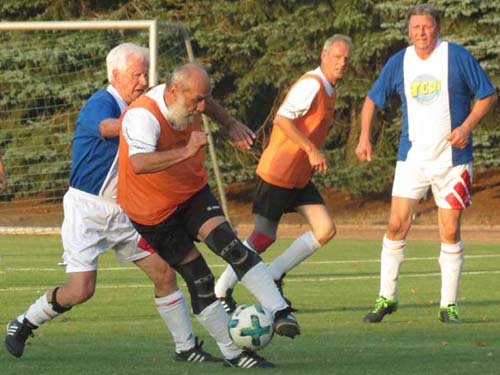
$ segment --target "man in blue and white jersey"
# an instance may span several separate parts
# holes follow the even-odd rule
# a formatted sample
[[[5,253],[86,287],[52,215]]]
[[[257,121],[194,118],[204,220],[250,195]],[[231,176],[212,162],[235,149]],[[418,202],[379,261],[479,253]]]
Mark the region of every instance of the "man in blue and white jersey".
[[[460,234],[461,211],[471,204],[472,164],[473,157],[472,130],[494,105],[497,99],[495,89],[476,59],[463,47],[440,39],[440,14],[431,4],[422,4],[414,7],[410,13],[408,31],[411,45],[389,59],[366,98],[361,115],[361,132],[356,154],[361,161],[371,161],[370,129],[376,114],[376,107],[384,109],[388,96],[397,93],[402,101],[403,124],[392,193],[391,212],[381,254],[381,277],[379,298],[364,318],[365,322],[379,322],[397,309],[397,281],[404,256],[407,235],[410,229],[418,203],[431,187],[438,210],[438,218],[441,246],[439,262],[441,268],[442,282],[439,318],[443,323],[460,323],[457,307],[459,285],[463,261],[463,245]]]
[[[155,302],[156,308],[173,336],[175,347],[175,359],[179,361],[199,362],[218,360],[202,349],[202,343],[194,336],[186,300],[177,286],[175,272],[137,233],[128,218],[116,202],[117,155],[119,138],[119,118],[128,105],[147,90],[147,78],[149,63],[149,50],[130,43],[123,43],[111,50],[106,58],[109,86],[93,94],[80,111],[72,144],[72,164],[69,189],[64,197],[64,219],[61,231],[64,250],[63,258],[67,266],[68,281],[66,285],[50,290],[32,304],[27,310],[7,325],[6,348],[13,356],[20,357],[23,353],[26,341],[34,329],[91,298],[95,291],[98,257],[113,247],[119,262],[132,261],[147,274],[154,284]],[[222,123],[236,121],[217,102],[209,100],[209,115]]]

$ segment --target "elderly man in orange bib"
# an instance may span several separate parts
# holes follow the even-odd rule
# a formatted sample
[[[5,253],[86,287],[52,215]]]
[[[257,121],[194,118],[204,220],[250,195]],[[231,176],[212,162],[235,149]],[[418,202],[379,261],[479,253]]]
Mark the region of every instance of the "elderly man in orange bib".
[[[275,315],[275,333],[293,338],[300,333],[300,328],[290,308],[280,294],[260,257],[240,242],[226,220],[219,204],[209,189],[207,172],[204,166],[204,147],[208,141],[206,132],[201,131],[200,114],[205,111],[211,92],[210,80],[204,68],[196,64],[188,64],[175,69],[168,83],[154,87],[131,105],[122,117],[119,152],[118,200],[139,233],[185,280],[191,297],[192,310],[200,323],[215,340],[228,366],[245,368],[254,367],[273,367],[272,363],[252,352],[236,347],[228,335],[228,318],[221,303],[214,295],[214,277],[205,260],[193,242],[202,241],[215,253],[231,265],[241,281],[260,302]],[[254,133],[244,125],[236,121],[229,125],[229,136],[239,146],[248,149],[253,142]]]
[[[313,173],[326,173],[328,168],[327,162],[321,150],[333,119],[337,82],[344,76],[350,61],[352,43],[349,37],[338,34],[331,37],[325,42],[322,52],[320,66],[302,76],[290,89],[275,118],[269,143],[262,155],[257,168],[257,186],[253,204],[253,212],[255,216],[255,225],[250,237],[246,239],[245,245],[259,253],[264,252],[276,239],[277,228],[283,213],[295,211],[302,215],[310,225],[311,230],[301,235],[278,257],[269,266],[270,273],[282,293],[282,279],[287,272],[309,257],[335,236],[335,224],[318,190],[311,180]],[[237,305],[231,293],[237,279],[232,269],[227,267],[217,282],[215,289],[217,297],[221,300],[227,312],[233,312]]]

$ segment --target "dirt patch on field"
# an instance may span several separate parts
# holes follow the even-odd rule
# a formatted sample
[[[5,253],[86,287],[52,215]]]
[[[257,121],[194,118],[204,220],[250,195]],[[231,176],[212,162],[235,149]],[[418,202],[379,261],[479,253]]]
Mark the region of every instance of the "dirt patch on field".
[[[356,197],[349,194],[329,189],[322,192],[326,202],[334,216],[337,227],[337,238],[368,238],[379,239],[384,235],[390,207],[390,195],[382,197]],[[477,173],[473,186],[472,205],[464,211],[462,222],[463,239],[468,240],[500,241],[500,171],[491,171],[483,173]],[[253,218],[251,212],[251,203],[254,187],[250,182],[246,184],[234,184],[228,187],[227,194],[231,221],[237,228],[239,233],[242,237],[247,235],[252,229]],[[430,198],[420,203],[413,227],[409,237],[423,239],[438,239],[437,222],[437,209],[431,195]],[[286,214],[282,222],[279,235],[284,236],[294,236],[307,230],[307,226],[301,217],[296,214]]]
[[[390,196],[378,197],[356,197],[348,194],[329,189],[322,192],[328,206],[333,214],[337,227],[337,238],[360,238],[381,239],[384,233],[390,206]],[[473,188],[472,205],[464,212],[462,230],[464,240],[500,241],[500,170],[476,174]],[[52,201],[42,206],[35,206],[31,200],[21,200],[12,203],[0,202],[0,227],[4,227],[3,232],[13,233],[12,227],[52,227],[57,232],[63,220],[62,203]],[[247,236],[252,229],[253,217],[251,213],[251,203],[255,186],[253,183],[239,183],[230,185],[227,189],[227,197],[231,222],[236,228],[241,238]],[[432,197],[420,203],[410,238],[431,239],[438,239],[437,224],[437,211]],[[307,230],[307,226],[298,214],[286,214],[280,226],[278,236],[293,237]]]

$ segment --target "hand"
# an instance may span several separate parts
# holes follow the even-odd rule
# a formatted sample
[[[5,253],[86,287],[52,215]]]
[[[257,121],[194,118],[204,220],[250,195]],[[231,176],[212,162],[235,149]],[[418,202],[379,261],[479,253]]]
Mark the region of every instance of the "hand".
[[[322,174],[326,173],[327,169],[328,169],[327,162],[325,158],[321,152],[317,149],[315,148],[314,147],[308,155],[309,161],[314,171],[315,171]]]
[[[254,132],[245,125],[238,121],[234,121],[228,129],[230,138],[238,148],[246,150],[250,149],[253,144],[256,137]]]
[[[197,152],[204,146],[208,144],[208,135],[206,132],[198,131],[193,131],[190,136],[190,138],[186,146],[188,153],[189,157],[195,156]]]
[[[456,148],[463,149],[468,145],[471,132],[468,128],[463,125],[461,126],[456,128],[452,131],[448,137],[448,141],[450,141],[451,145]]]
[[[358,159],[358,160],[362,161],[366,161],[370,162],[371,160],[372,149],[370,141],[364,141],[360,140],[356,148],[355,152]]]

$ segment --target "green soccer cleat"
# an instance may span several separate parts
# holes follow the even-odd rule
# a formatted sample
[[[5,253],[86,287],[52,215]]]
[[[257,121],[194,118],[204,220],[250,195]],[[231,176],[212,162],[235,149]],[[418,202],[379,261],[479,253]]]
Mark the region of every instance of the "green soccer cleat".
[[[446,307],[441,307],[438,316],[439,320],[444,323],[457,324],[463,323],[462,322],[459,318],[458,313],[458,309],[456,305],[455,304],[451,304]]]
[[[398,307],[398,301],[389,300],[382,296],[376,299],[375,304],[365,316],[363,319],[364,322],[375,323],[381,322],[385,315],[391,314],[396,311]]]

